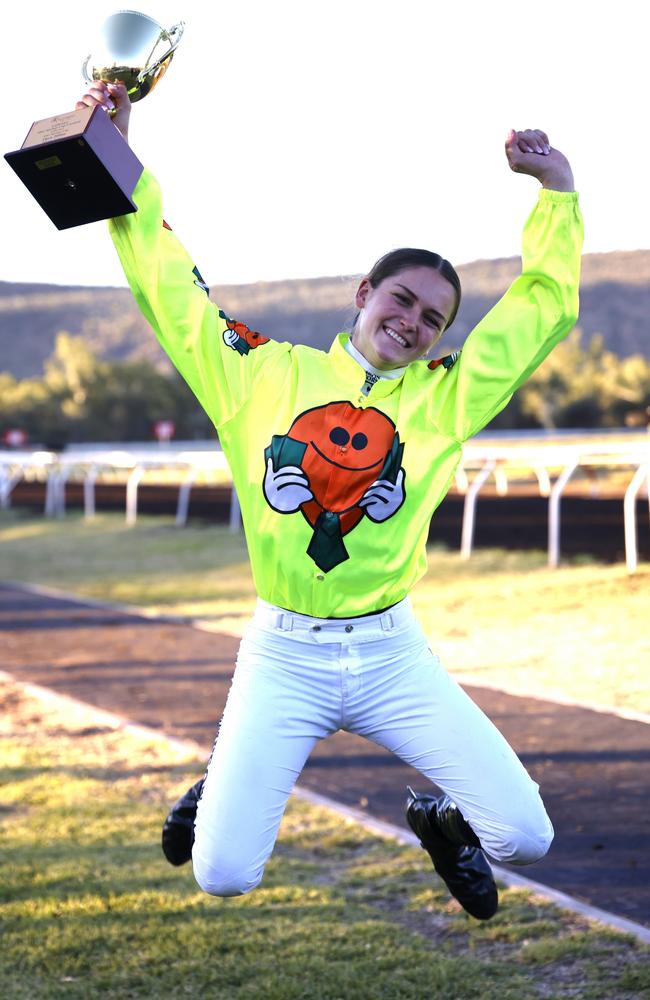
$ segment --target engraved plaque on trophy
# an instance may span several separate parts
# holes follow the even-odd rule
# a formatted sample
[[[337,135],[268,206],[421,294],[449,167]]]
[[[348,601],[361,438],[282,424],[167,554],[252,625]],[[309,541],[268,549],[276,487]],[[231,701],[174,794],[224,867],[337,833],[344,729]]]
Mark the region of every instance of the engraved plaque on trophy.
[[[101,106],[72,111],[34,122],[19,150],[5,154],[5,158],[59,230],[126,214],[137,210],[132,195],[143,168],[107,112]],[[120,11],[110,16],[103,24],[99,46],[84,62],[83,73],[87,84],[99,80],[125,83],[131,102],[141,100],[154,88],[166,71],[183,32],[182,22],[166,30],[150,17],[133,11]]]

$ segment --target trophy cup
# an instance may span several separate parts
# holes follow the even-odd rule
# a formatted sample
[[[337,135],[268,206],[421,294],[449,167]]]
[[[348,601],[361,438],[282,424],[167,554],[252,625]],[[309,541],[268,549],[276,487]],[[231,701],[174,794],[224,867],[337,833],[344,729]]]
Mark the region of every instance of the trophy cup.
[[[143,167],[104,109],[97,107],[81,109],[34,122],[19,150],[5,154],[5,158],[55,225],[60,230],[126,214],[138,210],[131,197]],[[101,29],[101,39],[95,51],[85,59],[82,70],[86,83],[97,81],[125,83],[131,102],[141,100],[157,85],[167,69],[183,32],[184,24],[180,22],[167,30],[150,17],[134,11],[120,11],[107,18]]]

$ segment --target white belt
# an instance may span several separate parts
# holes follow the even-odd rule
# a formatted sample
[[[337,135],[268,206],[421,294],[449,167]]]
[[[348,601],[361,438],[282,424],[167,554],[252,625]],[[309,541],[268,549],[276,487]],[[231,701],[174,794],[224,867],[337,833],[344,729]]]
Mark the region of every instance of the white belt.
[[[407,597],[387,610],[363,616],[350,618],[322,618],[304,615],[275,606],[259,598],[253,618],[255,623],[283,631],[323,632],[329,634],[356,635],[380,630],[387,632],[403,627],[413,620],[413,616],[410,599]]]

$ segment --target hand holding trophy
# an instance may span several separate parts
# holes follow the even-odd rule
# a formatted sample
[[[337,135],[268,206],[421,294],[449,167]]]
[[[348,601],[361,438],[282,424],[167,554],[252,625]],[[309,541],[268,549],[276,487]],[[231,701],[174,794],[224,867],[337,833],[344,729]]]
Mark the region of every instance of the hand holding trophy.
[[[86,108],[102,107],[107,112],[115,126],[128,143],[128,132],[131,109],[131,101],[125,84],[121,82],[117,83],[108,83],[100,79],[92,83],[87,92],[75,105],[76,110],[82,110]]]
[[[131,103],[141,100],[156,86],[166,71],[185,28],[182,22],[166,30],[150,17],[134,11],[119,11],[103,23],[99,45],[83,64],[83,73],[90,90],[73,111],[35,122],[19,150],[5,154],[5,158],[59,230],[137,211],[131,195],[144,168],[126,142],[126,130]]]

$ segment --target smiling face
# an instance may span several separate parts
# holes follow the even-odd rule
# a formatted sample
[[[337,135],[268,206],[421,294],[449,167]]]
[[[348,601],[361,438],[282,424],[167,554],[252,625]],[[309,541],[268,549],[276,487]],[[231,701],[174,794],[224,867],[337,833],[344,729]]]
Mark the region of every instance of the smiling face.
[[[385,370],[402,367],[414,360],[423,357],[440,338],[456,304],[456,293],[453,287],[441,273],[429,267],[420,267],[406,269],[386,278],[374,289],[367,277],[362,280],[356,296],[356,306],[360,310],[353,334],[353,344],[374,368]]]

